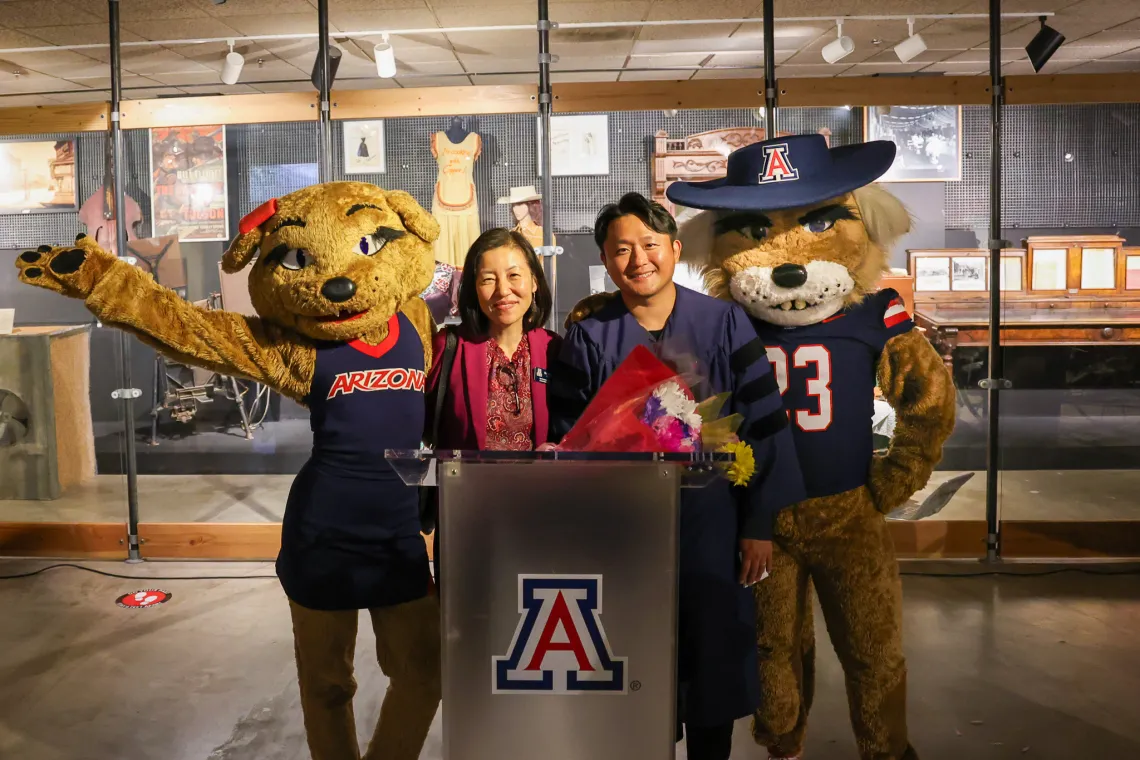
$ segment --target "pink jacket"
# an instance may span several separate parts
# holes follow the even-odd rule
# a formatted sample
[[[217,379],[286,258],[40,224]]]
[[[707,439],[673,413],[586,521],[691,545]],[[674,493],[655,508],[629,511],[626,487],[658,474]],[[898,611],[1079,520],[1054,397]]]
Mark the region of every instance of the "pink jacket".
[[[443,406],[437,448],[452,450],[483,450],[486,442],[486,409],[488,398],[487,339],[469,340],[460,332]],[[549,416],[546,397],[548,372],[536,373],[537,369],[547,370],[557,357],[561,344],[560,336],[541,327],[527,333],[530,351],[532,393],[536,446],[549,440]],[[447,331],[440,330],[433,339],[433,365],[428,374],[425,391],[426,405],[425,429],[430,435]]]

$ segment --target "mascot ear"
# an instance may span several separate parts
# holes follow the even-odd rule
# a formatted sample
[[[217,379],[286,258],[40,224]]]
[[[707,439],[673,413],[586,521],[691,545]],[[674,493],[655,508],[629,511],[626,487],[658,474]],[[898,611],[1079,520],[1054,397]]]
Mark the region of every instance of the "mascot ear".
[[[870,240],[886,252],[895,241],[910,231],[912,222],[909,212],[900,200],[880,185],[872,184],[853,191],[853,195]]]
[[[271,199],[260,206],[242,219],[239,223],[239,236],[233,240],[222,258],[222,268],[225,273],[232,274],[241,271],[253,258],[257,251],[263,235],[261,227],[277,212],[277,199]]]
[[[384,193],[386,202],[400,218],[406,228],[428,243],[432,243],[438,238],[440,230],[439,224],[435,218],[421,207],[411,194],[403,191],[389,190]]]
[[[681,261],[700,267],[709,264],[713,248],[715,234],[716,212],[712,211],[702,211],[685,220],[680,226],[678,232],[678,239],[682,244]]]

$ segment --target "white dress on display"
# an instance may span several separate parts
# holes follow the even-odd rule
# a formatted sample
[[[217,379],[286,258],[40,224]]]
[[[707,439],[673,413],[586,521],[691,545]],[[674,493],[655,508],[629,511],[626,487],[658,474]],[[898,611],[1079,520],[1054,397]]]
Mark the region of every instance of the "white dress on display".
[[[481,137],[472,131],[460,143],[453,143],[443,131],[433,134],[431,144],[439,169],[432,202],[432,213],[439,223],[441,230],[435,245],[435,260],[457,267],[462,267],[467,251],[480,233],[478,199],[473,177],[474,163],[481,153]]]

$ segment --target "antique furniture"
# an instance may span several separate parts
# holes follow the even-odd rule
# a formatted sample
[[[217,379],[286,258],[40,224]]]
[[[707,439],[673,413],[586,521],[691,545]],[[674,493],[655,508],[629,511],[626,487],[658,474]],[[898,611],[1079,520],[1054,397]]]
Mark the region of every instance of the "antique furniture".
[[[1124,248],[1124,239],[1113,235],[1029,236],[1023,249],[1007,249],[1002,252],[1001,288],[1002,292],[1001,339],[1004,346],[1049,346],[1140,345],[1140,248]],[[915,317],[953,372],[955,348],[989,346],[989,251],[977,249],[908,249],[908,268],[914,279]]]
[[[679,138],[670,138],[665,130],[658,131],[654,137],[654,145],[652,159],[652,198],[675,214],[676,208],[665,196],[666,188],[674,181],[702,181],[720,178],[725,175],[727,155],[737,149],[766,139],[766,130],[762,127],[736,127],[698,133]],[[825,128],[818,131],[829,141],[831,131]],[[780,137],[791,133],[781,132]]]
[[[0,413],[0,421],[8,431],[0,440],[0,499],[56,499],[70,486],[87,481],[95,476],[95,450],[89,394],[89,352],[90,325],[16,327],[11,335],[0,335],[0,395],[4,399]]]

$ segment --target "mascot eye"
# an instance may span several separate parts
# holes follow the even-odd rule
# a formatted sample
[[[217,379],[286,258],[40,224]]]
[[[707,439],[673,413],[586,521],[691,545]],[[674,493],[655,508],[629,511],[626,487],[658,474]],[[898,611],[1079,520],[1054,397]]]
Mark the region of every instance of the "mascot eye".
[[[283,267],[290,270],[300,270],[307,266],[311,261],[311,256],[303,249],[289,249],[282,257],[280,262]]]
[[[381,250],[388,242],[386,238],[376,235],[362,237],[359,241],[356,248],[356,252],[366,256],[370,256],[375,254]]]
[[[830,229],[834,226],[834,220],[822,219],[820,220],[814,220],[806,223],[802,226],[809,232],[817,234],[822,233]]]

